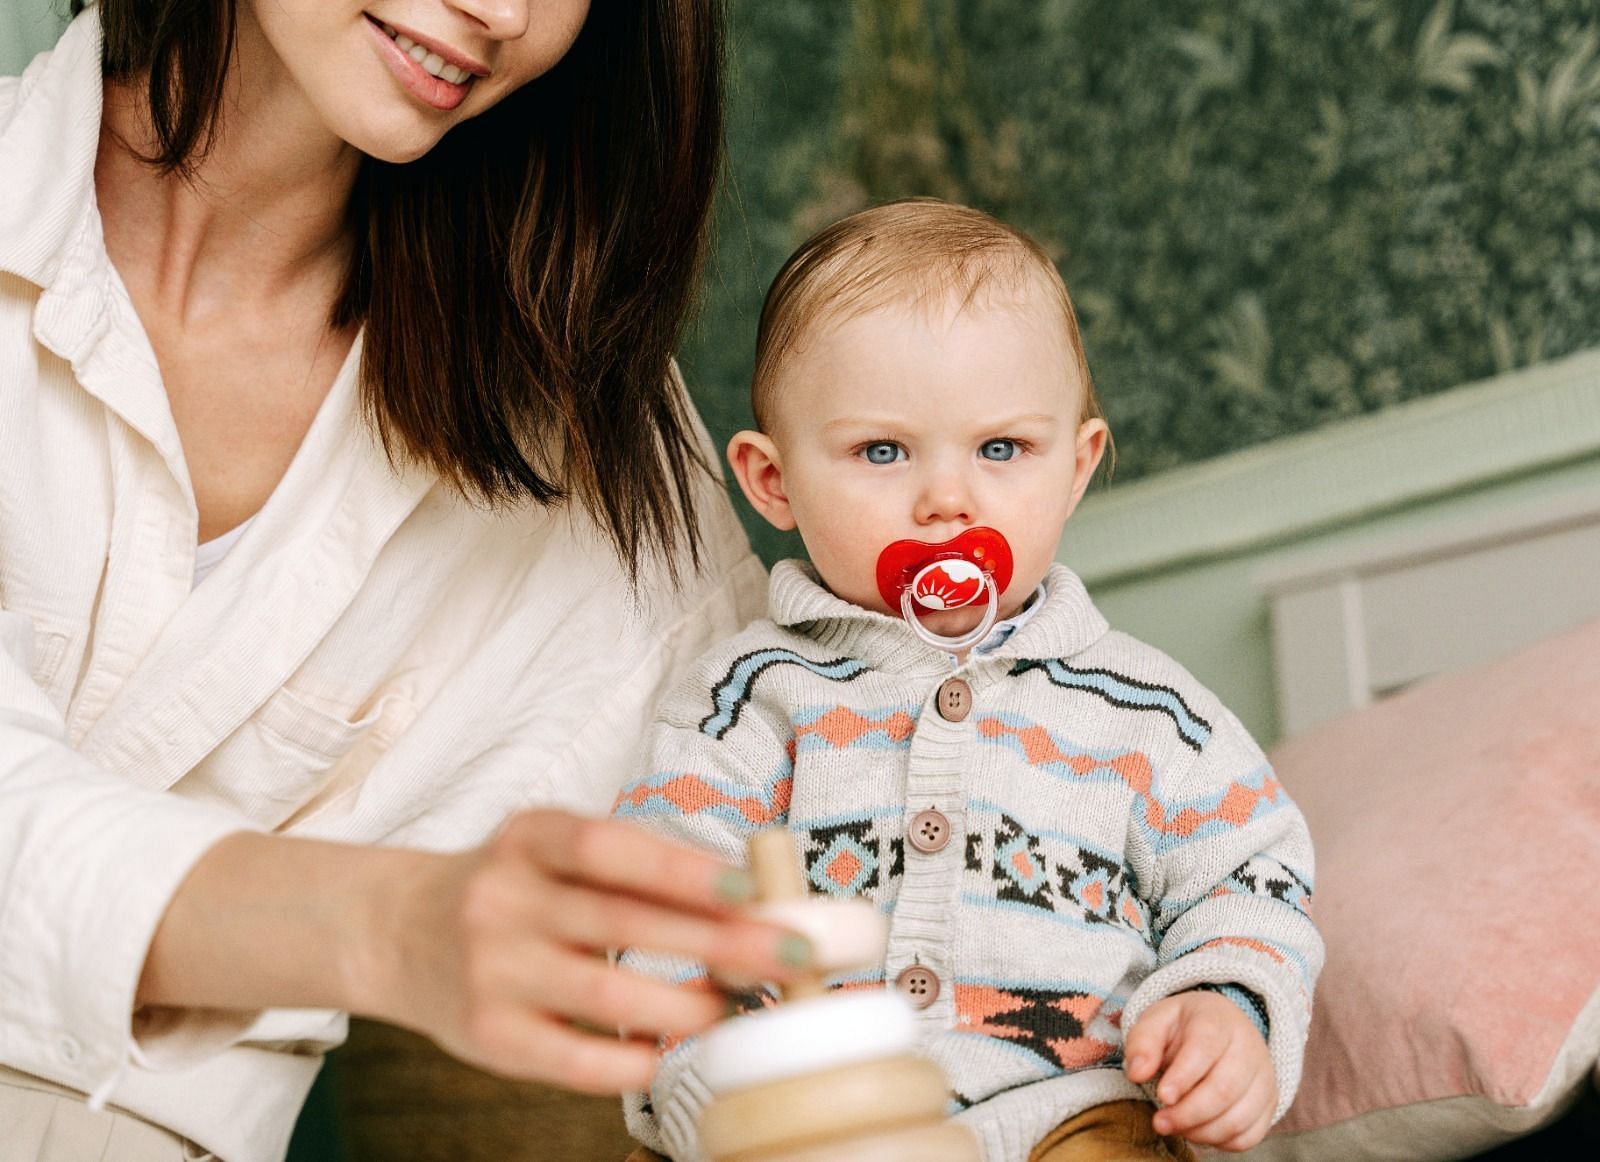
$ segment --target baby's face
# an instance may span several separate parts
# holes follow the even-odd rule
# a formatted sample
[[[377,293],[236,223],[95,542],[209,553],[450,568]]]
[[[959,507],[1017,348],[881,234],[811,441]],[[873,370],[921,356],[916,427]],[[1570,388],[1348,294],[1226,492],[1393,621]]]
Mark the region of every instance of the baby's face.
[[[772,433],[786,506],[820,575],[835,594],[864,607],[890,613],[877,590],[874,568],[882,548],[898,539],[941,542],[975,526],[995,527],[1007,538],[1016,560],[1013,579],[1001,597],[1001,616],[1012,615],[1033,592],[1054,557],[1060,535],[1103,451],[1105,425],[1098,419],[1079,424],[1085,392],[1060,316],[1044,296],[1006,292],[958,308],[897,304],[838,321],[824,320],[803,336],[772,386]],[[981,607],[930,614],[921,620],[936,633],[961,633],[981,617]]]

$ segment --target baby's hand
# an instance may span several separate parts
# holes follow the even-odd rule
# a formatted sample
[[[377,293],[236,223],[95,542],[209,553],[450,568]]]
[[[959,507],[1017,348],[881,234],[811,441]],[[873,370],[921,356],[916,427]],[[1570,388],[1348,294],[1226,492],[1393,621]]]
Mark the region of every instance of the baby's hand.
[[[1235,1152],[1247,1149],[1263,1139],[1277,1104],[1278,1092],[1269,1051],[1261,1034],[1236,1004],[1215,992],[1195,991],[1168,996],[1145,1011],[1125,1038],[1125,1076],[1138,1085],[1162,1075],[1155,1092],[1161,1108],[1154,1116],[1154,1128],[1162,1135],[1179,1135],[1191,1141]]]

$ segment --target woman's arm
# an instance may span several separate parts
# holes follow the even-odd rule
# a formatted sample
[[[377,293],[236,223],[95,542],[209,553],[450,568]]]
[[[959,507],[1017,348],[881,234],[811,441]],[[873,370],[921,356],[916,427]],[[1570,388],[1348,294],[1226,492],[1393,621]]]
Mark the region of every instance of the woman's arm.
[[[654,947],[704,961],[732,978],[784,979],[796,969],[777,957],[787,932],[738,917],[732,909],[750,893],[747,877],[712,857],[658,838],[630,825],[535,809],[515,816],[492,841],[473,851],[447,855],[240,833],[221,840],[200,859],[171,901],[152,942],[137,994],[140,1005],[219,1008],[322,1007],[343,1009],[420,1031],[463,1060],[498,1073],[596,1093],[647,1087],[656,1065],[655,1038],[695,1034],[723,1015],[723,1002],[711,993],[683,990],[609,964],[597,954],[610,946]]]

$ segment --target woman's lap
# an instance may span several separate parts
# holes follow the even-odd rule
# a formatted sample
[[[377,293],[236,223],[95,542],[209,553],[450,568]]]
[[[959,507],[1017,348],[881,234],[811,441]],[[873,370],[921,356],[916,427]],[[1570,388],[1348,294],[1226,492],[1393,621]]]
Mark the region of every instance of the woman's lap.
[[[188,1146],[182,1138],[133,1116],[112,1110],[97,1112],[89,1110],[82,1096],[68,1089],[0,1066],[0,1127],[4,1127],[3,1156],[6,1162],[190,1162],[209,1156]]]

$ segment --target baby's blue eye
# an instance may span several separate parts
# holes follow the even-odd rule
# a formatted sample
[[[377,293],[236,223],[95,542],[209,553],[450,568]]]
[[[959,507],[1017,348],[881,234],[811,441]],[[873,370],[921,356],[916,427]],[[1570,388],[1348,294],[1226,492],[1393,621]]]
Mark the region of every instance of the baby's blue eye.
[[[1016,442],[1008,439],[997,439],[986,442],[981,446],[980,453],[984,458],[993,461],[1007,461],[1015,457],[1018,450]]]
[[[870,463],[878,465],[884,465],[896,462],[904,457],[904,450],[897,444],[885,441],[872,443],[864,447],[860,454]]]

